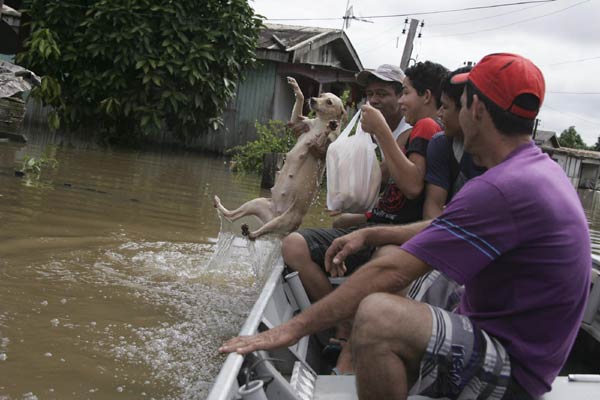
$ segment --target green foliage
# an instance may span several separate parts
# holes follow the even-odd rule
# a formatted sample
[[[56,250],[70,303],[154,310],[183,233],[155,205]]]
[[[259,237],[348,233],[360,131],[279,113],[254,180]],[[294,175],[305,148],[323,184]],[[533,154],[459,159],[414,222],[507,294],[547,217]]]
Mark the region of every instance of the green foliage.
[[[44,75],[41,86],[31,94],[57,111],[49,116],[49,123],[55,129],[62,125],[69,128],[101,125],[108,139],[135,144],[145,135],[171,130],[182,140],[197,136],[222,124],[221,115],[227,103],[233,96],[242,71],[255,63],[254,53],[261,21],[246,0],[169,1],[165,0],[72,0],[68,2],[25,1],[26,11],[31,18],[31,35],[17,61],[40,75]]]
[[[258,137],[255,141],[251,141],[244,145],[234,147],[228,151],[234,154],[231,165],[234,171],[243,172],[251,172],[262,173],[263,163],[263,155],[266,153],[286,153],[296,144],[296,139],[291,131],[284,122],[277,120],[271,120],[265,125],[256,122],[255,125]],[[341,97],[343,104],[347,103],[350,96],[350,90],[345,90]],[[352,116],[351,114],[345,121],[342,121],[342,129],[346,126]],[[314,118],[314,112],[311,111],[307,117]]]
[[[25,174],[38,180],[43,170],[46,168],[55,168],[58,164],[57,160],[53,158],[50,158],[44,155],[38,158],[32,157],[26,155],[23,159],[22,164],[20,171]]]
[[[560,135],[558,139],[559,143],[562,147],[577,149],[586,149],[588,148],[583,141],[581,137],[577,132],[574,126],[570,126],[569,128],[564,130]]]
[[[265,125],[255,122],[258,139],[247,143],[244,145],[234,147],[230,150],[234,155],[232,161],[232,167],[235,171],[244,172],[254,172],[261,173],[263,165],[263,155],[266,153],[287,153],[294,145],[296,140],[291,131],[283,121],[275,120],[271,120]]]
[[[600,136],[598,136],[597,140],[594,146],[589,149],[600,152]]]

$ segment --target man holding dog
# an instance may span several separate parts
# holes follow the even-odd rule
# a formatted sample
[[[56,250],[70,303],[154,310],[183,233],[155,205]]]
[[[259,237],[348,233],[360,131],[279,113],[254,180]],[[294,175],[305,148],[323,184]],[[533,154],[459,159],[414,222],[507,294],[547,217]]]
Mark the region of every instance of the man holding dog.
[[[409,240],[401,247],[388,245],[387,254],[372,261],[356,272],[339,288],[287,323],[255,336],[234,338],[223,345],[219,351],[246,353],[259,349],[271,349],[290,345],[306,335],[321,331],[354,316],[353,357],[360,399],[405,399],[410,391],[433,397],[470,398],[527,399],[547,392],[566,359],[578,330],[589,290],[591,263],[589,234],[585,217],[576,193],[561,168],[535,146],[530,136],[535,118],[544,99],[545,85],[541,71],[529,60],[513,54],[492,54],[481,60],[470,73],[456,75],[452,81],[467,83],[461,99],[460,124],[464,133],[464,145],[477,164],[489,168],[484,174],[469,181],[447,206],[442,214],[423,229],[424,223],[401,227],[366,228],[363,243],[379,246]],[[433,269],[440,270],[466,287],[457,312],[451,312],[393,294]],[[352,250],[346,243],[334,243],[327,253],[327,263],[339,265]]]
[[[366,86],[367,104],[362,107],[362,129],[374,135],[385,157],[383,169],[391,179],[374,210],[354,218],[351,224],[330,229],[301,229],[283,238],[282,253],[286,265],[298,272],[310,299],[315,302],[333,290],[324,270],[325,264],[324,259],[326,250],[336,238],[343,236],[367,224],[393,224],[414,222],[422,219],[424,178],[426,170],[427,145],[432,136],[443,129],[435,120],[440,103],[440,83],[448,72],[442,65],[426,61],[409,68],[406,76],[399,67],[385,64],[373,71],[363,71],[357,77],[358,82]],[[350,257],[347,264],[350,269],[358,268],[370,259],[375,248],[367,248]],[[403,113],[408,123],[415,124],[410,132],[402,134]]]

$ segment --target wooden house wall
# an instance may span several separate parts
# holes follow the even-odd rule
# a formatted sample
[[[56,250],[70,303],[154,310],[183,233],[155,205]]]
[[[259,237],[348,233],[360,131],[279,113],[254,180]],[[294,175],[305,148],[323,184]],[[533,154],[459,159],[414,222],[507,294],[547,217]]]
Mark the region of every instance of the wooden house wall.
[[[557,162],[565,172],[574,187],[578,189],[580,181],[581,163],[581,159],[564,154],[555,153],[551,155],[551,158]]]
[[[593,164],[583,162],[581,166],[581,172],[580,177],[579,186],[587,188],[594,188],[596,187],[599,175],[599,164]]]
[[[266,60],[254,69],[246,71],[244,80],[238,84],[236,97],[231,101],[224,114],[224,127],[216,132],[212,131],[189,142],[187,146],[220,153],[238,145],[244,144],[256,138],[255,122],[265,123],[272,118],[276,79],[277,64]]]
[[[333,46],[321,46],[311,50],[295,56],[295,62],[298,63],[312,64],[333,66],[338,67],[342,67],[342,61],[337,55],[332,47]]]

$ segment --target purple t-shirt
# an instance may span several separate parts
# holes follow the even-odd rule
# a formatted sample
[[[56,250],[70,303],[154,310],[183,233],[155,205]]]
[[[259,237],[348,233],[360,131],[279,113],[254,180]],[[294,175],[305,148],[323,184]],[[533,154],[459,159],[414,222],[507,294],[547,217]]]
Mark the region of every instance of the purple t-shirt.
[[[550,390],[552,382],[565,362],[579,329],[590,286],[591,260],[590,241],[586,218],[576,192],[560,167],[531,142],[518,147],[500,164],[468,182],[448,205],[443,214],[421,233],[403,245],[403,249],[465,286],[465,291],[458,312],[469,317],[474,324],[499,340],[505,347],[510,356],[513,376],[532,396],[538,396]]]

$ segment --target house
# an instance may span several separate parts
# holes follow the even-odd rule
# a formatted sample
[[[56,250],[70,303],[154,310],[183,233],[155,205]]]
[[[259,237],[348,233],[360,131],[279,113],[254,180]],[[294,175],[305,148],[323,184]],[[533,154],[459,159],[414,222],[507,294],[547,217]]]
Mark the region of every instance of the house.
[[[550,146],[542,146],[541,149],[560,165],[565,172],[575,188],[595,189],[600,187],[600,152],[568,148],[562,147],[558,148],[554,148]]]
[[[600,152],[561,147],[557,137],[556,132],[550,131],[536,130],[533,136],[534,143],[539,147],[561,166],[575,188],[595,189],[600,187]]]
[[[13,8],[19,5],[20,2],[10,1],[2,1],[0,8],[0,39],[0,57],[5,60],[11,60],[13,55],[19,51],[21,44],[21,40],[19,37],[19,33],[21,13]]]
[[[547,131],[538,129],[534,132],[533,139],[536,145],[540,147],[545,147],[560,148],[560,146],[556,132],[552,131]]]
[[[221,153],[233,147],[256,139],[255,122],[265,123],[269,120],[274,119],[286,121],[290,118],[294,97],[286,81],[286,76],[292,76],[297,80],[306,98],[316,96],[325,90],[339,95],[347,88],[351,89],[352,100],[359,100],[360,89],[355,82],[355,74],[363,69],[360,59],[345,33],[341,30],[299,26],[266,24],[260,34],[256,55],[259,63],[256,68],[246,71],[244,79],[238,84],[236,96],[230,103],[224,115],[224,127],[218,131],[202,135],[185,144],[189,147]]]

